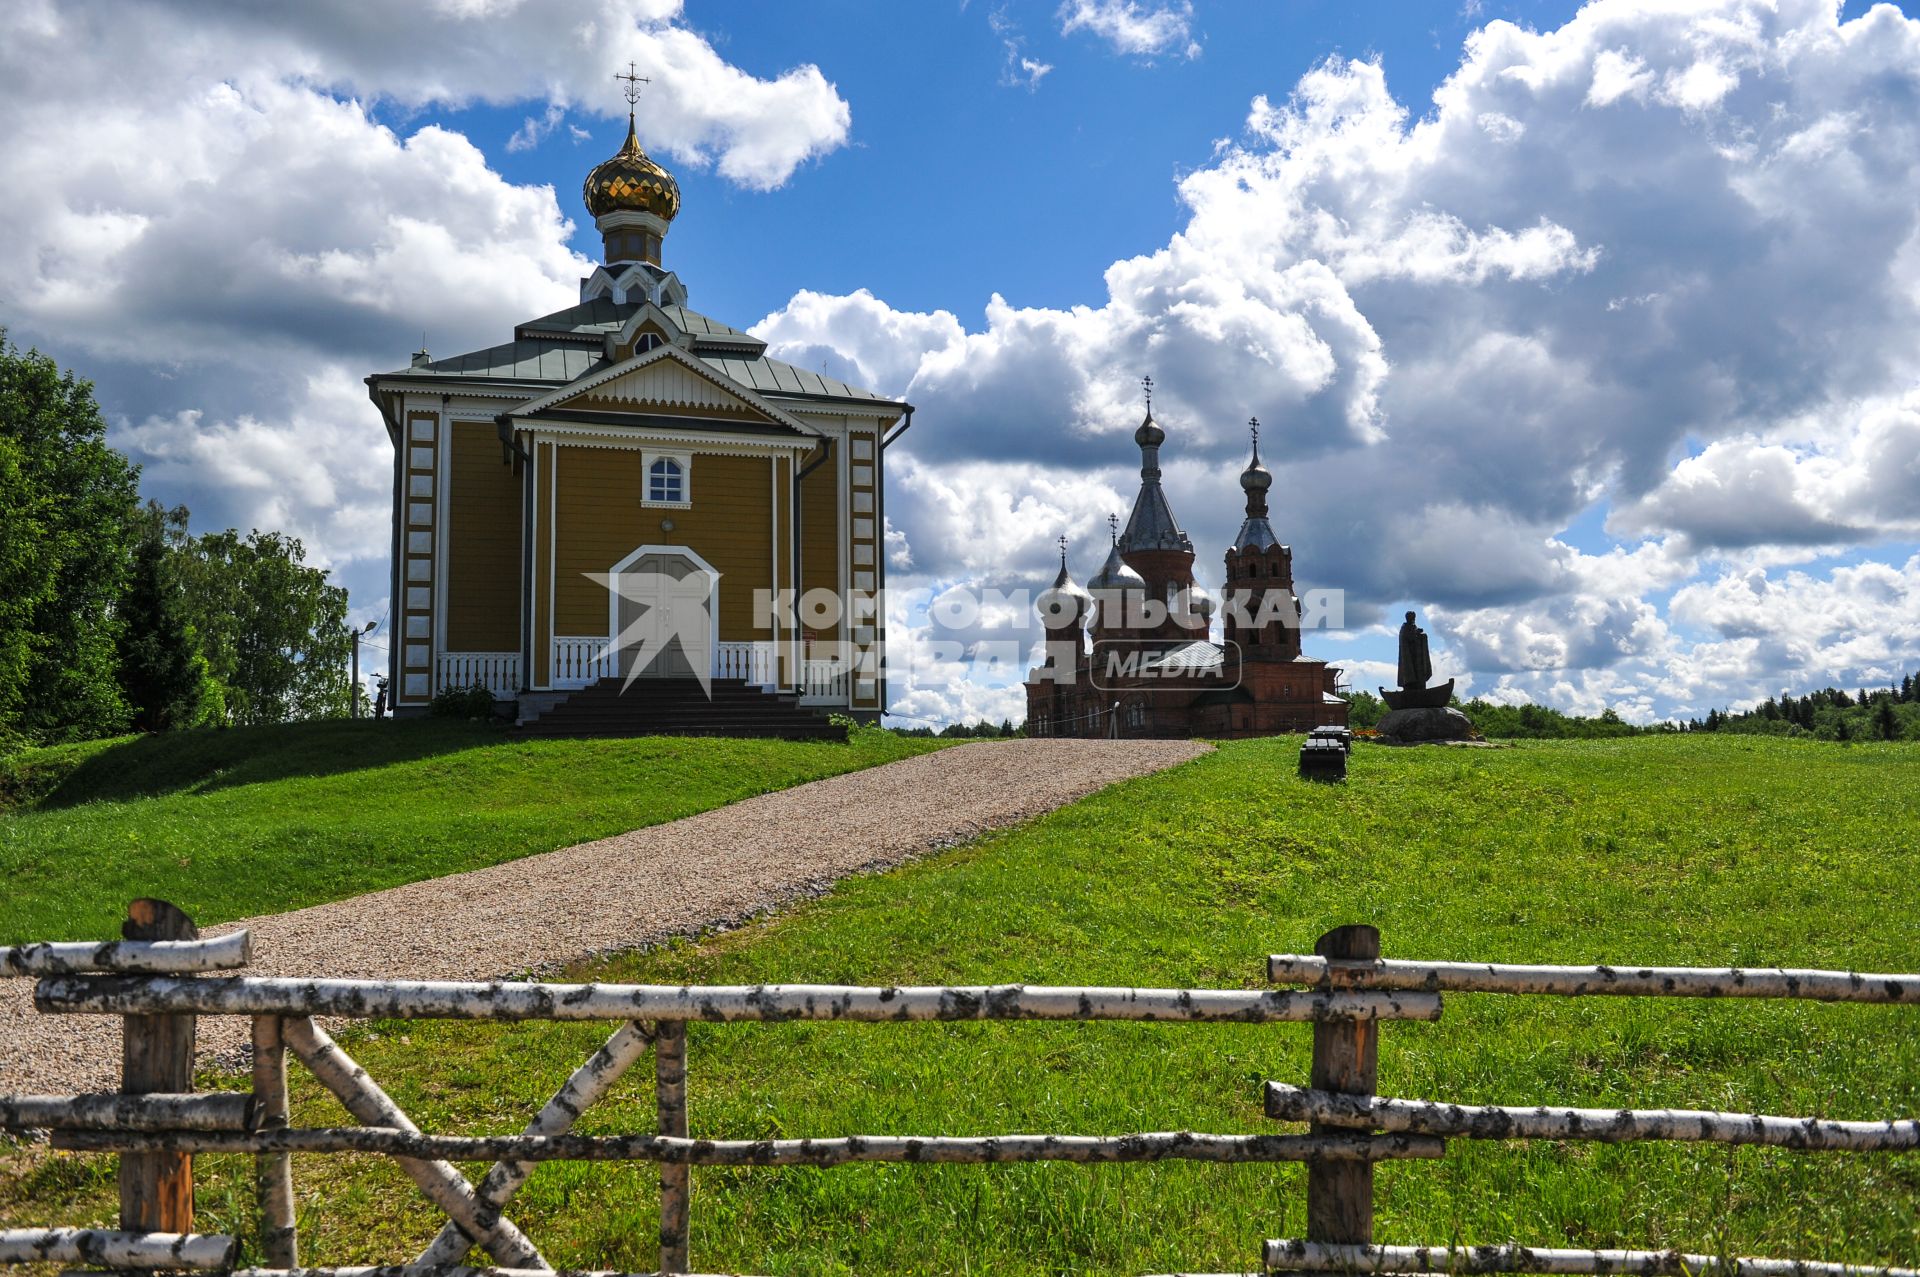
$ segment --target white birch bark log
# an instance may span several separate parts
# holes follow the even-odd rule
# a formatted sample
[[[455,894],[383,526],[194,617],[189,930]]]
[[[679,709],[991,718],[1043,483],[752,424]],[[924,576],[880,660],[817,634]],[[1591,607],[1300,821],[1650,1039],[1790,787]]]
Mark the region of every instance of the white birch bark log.
[[[55,1134],[54,1147],[76,1151],[158,1150],[209,1153],[369,1153],[405,1158],[469,1161],[630,1160],[706,1166],[834,1166],[866,1162],[987,1164],[1044,1161],[1107,1163],[1173,1160],[1225,1163],[1290,1162],[1314,1159],[1358,1161],[1440,1158],[1445,1150],[1443,1139],[1421,1134],[1354,1135],[1231,1135],[1189,1132],[1156,1132],[1109,1136],[1026,1134],[963,1137],[869,1135],[791,1140],[714,1140],[642,1135],[614,1136],[428,1136],[411,1130],[361,1127],[261,1131],[241,1134],[76,1132]]]
[[[36,1007],[45,1013],[144,1014],[164,1012],[365,1018],[445,1018],[494,1020],[833,1021],[1114,1020],[1188,1022],[1308,1022],[1337,1019],[1439,1019],[1442,1004],[1435,993],[1360,992],[1356,993],[1056,987],[1019,985],[903,988],[817,985],[697,986],[352,980],[227,977],[200,979],[58,976],[42,979],[34,994]]]
[[[648,1048],[653,1036],[641,1025],[630,1022],[620,1027],[559,1089],[523,1132],[532,1136],[558,1135],[569,1131],[584,1110],[603,1097]],[[504,1207],[524,1184],[537,1164],[527,1161],[501,1160],[492,1167],[475,1191],[480,1200],[496,1210]],[[414,1262],[419,1265],[455,1265],[465,1259],[473,1243],[450,1222]]]
[[[1342,971],[1351,971],[1355,986],[1375,990],[1561,995],[1566,996],[1657,996],[1723,998],[1784,998],[1875,1003],[1920,1002],[1920,975],[1866,973],[1810,969],[1515,965],[1375,959],[1372,963],[1341,963]],[[1269,978],[1276,983],[1320,985],[1328,979],[1329,960],[1314,955],[1273,955],[1268,958]]]
[[[297,1229],[291,1175],[291,1159],[286,1153],[266,1153],[256,1156],[255,1171],[256,1194],[261,1216],[261,1245],[266,1260],[273,1264],[292,1268],[298,1263]],[[252,1076],[259,1129],[285,1130],[290,1120],[283,1023],[278,1017],[261,1016],[252,1021],[253,1068]]]
[[[100,1129],[146,1131],[188,1130],[201,1131],[243,1131],[249,1128],[253,1106],[252,1096],[242,1093],[198,1094],[153,1093],[135,1094],[114,1092],[65,1096],[0,1095],[0,1129]]]
[[[530,1241],[496,1211],[478,1200],[472,1188],[460,1172],[446,1161],[398,1158],[399,1165],[435,1205],[446,1213],[477,1244],[484,1245],[495,1258],[506,1264],[543,1269],[551,1268]],[[282,1020],[283,1041],[358,1121],[418,1135],[418,1129],[385,1092],[310,1019],[298,1018]],[[275,1132],[258,1132],[262,1136],[273,1136]]]
[[[209,939],[182,941],[135,941],[42,943],[0,947],[0,977],[48,976],[100,972],[131,974],[189,974],[238,969],[248,965],[251,957],[251,937],[245,930]]]
[[[1672,1251],[1563,1249],[1500,1245],[1466,1247],[1350,1246],[1294,1240],[1269,1240],[1265,1247],[1265,1264],[1269,1271],[1319,1271],[1367,1274],[1458,1274],[1513,1273],[1624,1275],[1628,1277],[1920,1277],[1917,1269],[1796,1260],[1716,1257]]]
[[[1462,1105],[1423,1100],[1337,1095],[1270,1081],[1266,1089],[1267,1116],[1290,1121],[1341,1121],[1389,1131],[1490,1140],[1525,1139],[1587,1140],[1600,1142],[1677,1141],[1764,1145],[1801,1150],[1884,1151],[1920,1148],[1920,1120],[1854,1121],[1676,1109],[1605,1109],[1550,1106],[1520,1107]]]
[[[237,1240],[232,1236],[205,1234],[137,1233],[113,1230],[58,1228],[0,1230],[0,1264],[72,1263],[122,1269],[219,1269],[231,1265],[237,1253]]]

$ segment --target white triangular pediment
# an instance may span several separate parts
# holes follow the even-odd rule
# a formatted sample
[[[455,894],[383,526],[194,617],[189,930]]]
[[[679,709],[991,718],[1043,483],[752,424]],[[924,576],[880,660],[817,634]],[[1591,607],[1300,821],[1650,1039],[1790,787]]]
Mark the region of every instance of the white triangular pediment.
[[[710,379],[702,376],[673,359],[653,361],[593,388],[590,393],[596,399],[631,404],[637,411],[658,408],[689,409],[717,409],[730,412],[749,411],[758,417],[764,414]]]
[[[708,412],[731,416],[740,414],[785,425],[810,435],[818,432],[760,398],[757,394],[675,346],[664,345],[615,366],[587,376],[524,405],[515,414],[526,415],[549,409],[564,409],[585,400],[620,411],[645,412]]]

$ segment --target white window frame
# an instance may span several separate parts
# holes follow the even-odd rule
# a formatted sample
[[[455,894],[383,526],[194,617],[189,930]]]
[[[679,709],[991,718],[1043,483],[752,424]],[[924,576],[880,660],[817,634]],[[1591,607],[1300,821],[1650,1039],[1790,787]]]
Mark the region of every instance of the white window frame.
[[[691,507],[691,454],[684,452],[670,452],[643,450],[642,455],[642,488],[640,504],[645,507],[654,508],[687,509]],[[652,473],[654,465],[662,461],[671,461],[679,467],[681,499],[669,501],[652,499]]]

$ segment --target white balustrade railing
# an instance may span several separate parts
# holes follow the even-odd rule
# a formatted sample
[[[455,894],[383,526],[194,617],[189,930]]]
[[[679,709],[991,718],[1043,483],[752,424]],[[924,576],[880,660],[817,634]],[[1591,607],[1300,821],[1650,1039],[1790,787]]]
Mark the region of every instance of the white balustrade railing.
[[[607,637],[557,637],[553,640],[551,686],[557,689],[581,688],[619,673],[618,652]],[[715,678],[739,679],[764,687],[778,687],[780,671],[779,648],[771,642],[723,642],[716,644],[712,672]],[[846,704],[850,693],[850,667],[846,662],[829,659],[808,659],[800,662],[799,694],[803,704]]]
[[[712,675],[717,678],[742,679],[751,684],[771,687],[777,683],[775,659],[776,649],[771,642],[721,642],[717,644]]]
[[[801,663],[800,703],[847,703],[849,687],[849,667],[841,662],[830,660],[806,660]]]
[[[551,685],[556,688],[581,688],[618,673],[618,653],[607,636],[587,637],[555,637],[552,641],[552,662]]]
[[[438,656],[435,685],[437,689],[462,689],[481,683],[498,699],[510,699],[517,695],[522,686],[520,656],[519,652],[446,652]]]

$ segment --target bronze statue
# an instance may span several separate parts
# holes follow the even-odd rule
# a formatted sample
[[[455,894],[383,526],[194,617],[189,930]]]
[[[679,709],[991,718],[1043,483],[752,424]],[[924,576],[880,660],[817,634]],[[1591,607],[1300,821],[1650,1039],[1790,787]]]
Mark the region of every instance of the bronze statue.
[[[1399,632],[1398,667],[1398,685],[1403,690],[1423,690],[1433,674],[1427,637],[1424,631],[1415,624],[1415,611],[1408,610]]]
[[[1382,698],[1391,710],[1446,707],[1451,701],[1454,684],[1452,679],[1430,688],[1427,684],[1433,672],[1427,635],[1415,622],[1415,613],[1409,610],[1399,632],[1398,666],[1397,673],[1399,691],[1380,690]]]

